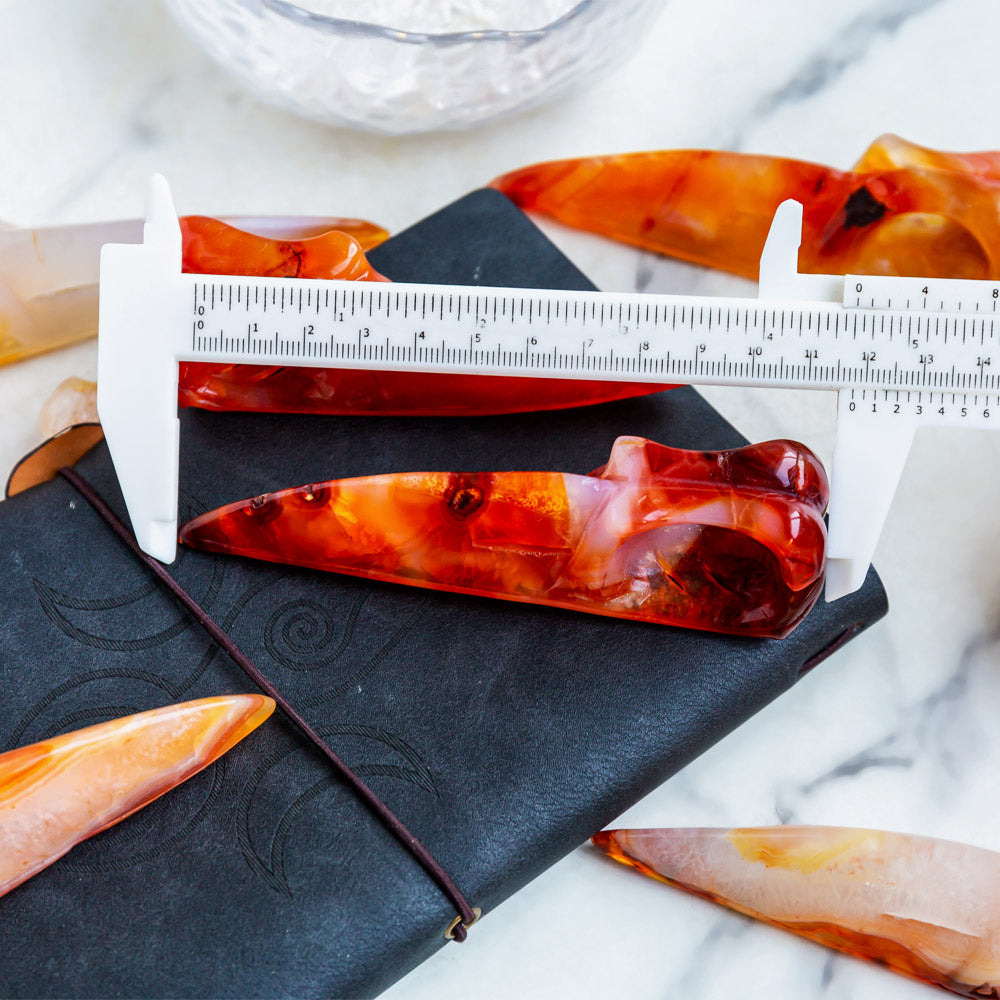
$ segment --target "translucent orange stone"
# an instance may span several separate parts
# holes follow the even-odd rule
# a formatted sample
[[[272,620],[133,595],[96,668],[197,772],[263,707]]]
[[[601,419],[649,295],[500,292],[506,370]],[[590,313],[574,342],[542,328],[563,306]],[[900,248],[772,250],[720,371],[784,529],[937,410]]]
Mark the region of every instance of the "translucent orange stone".
[[[828,946],[874,962],[966,997],[1000,997],[1000,853],[946,840],[854,828],[784,826],[740,829],[648,829],[601,831],[592,842],[613,858],[672,885]]]
[[[61,857],[75,845],[122,820],[205,768],[256,728],[273,712],[275,705],[269,697],[251,694],[214,697],[170,706],[106,722],[0,754],[0,896],[6,893]]]
[[[372,268],[365,257],[365,249],[378,245],[385,232],[369,223],[358,223],[354,232],[333,230],[294,240],[264,237],[238,229],[220,220],[203,216],[185,216],[180,221],[182,240],[182,269],[189,272],[226,274],[241,273],[280,278],[308,277],[349,280],[387,280]],[[236,262],[247,268],[245,272],[233,271]]]
[[[634,437],[618,438],[607,465],[588,476],[549,472],[404,473],[317,483],[241,501],[201,515],[181,528],[181,542],[209,550],[424,587],[540,604],[624,618],[755,636],[785,636],[814,604],[822,584],[825,561],[827,478],[817,459],[803,445],[779,440],[723,452],[682,451]]]
[[[851,171],[771,156],[704,150],[675,150],[553,161],[523,168],[497,178],[492,184],[523,208],[545,214],[570,225],[678,258],[756,279],[765,238],[778,204],[791,197],[804,205],[804,228],[798,265],[804,272],[877,274],[986,279],[1000,279],[1000,152],[951,154],[924,148],[889,134],[875,141]]]

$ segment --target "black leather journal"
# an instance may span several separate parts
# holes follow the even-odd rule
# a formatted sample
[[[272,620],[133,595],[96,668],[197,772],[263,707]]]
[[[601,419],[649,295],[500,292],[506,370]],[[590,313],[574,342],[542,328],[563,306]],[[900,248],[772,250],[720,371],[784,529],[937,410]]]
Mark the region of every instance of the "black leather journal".
[[[473,904],[486,913],[780,693],[834,649],[886,612],[885,595],[874,572],[860,592],[814,610],[786,640],[748,640],[349,578],[185,551],[171,570],[282,691],[430,849]],[[7,997],[347,997],[375,995],[439,948],[455,911],[417,864],[350,793],[278,713],[216,764],[126,821],[83,844],[0,901],[0,995]],[[249,688],[247,680],[148,574],[68,483],[58,478],[0,504],[0,744],[4,749],[154,706]],[[605,462],[615,436],[636,433],[670,445],[716,449],[742,444],[741,436],[690,388],[562,412],[469,419],[336,418],[183,412],[181,447],[181,517],[266,490],[337,477],[405,470],[555,469],[585,473]],[[590,284],[502,195],[482,190],[392,239],[371,255],[375,266],[396,280],[581,288]],[[121,513],[123,506],[107,451],[100,444],[77,467]]]

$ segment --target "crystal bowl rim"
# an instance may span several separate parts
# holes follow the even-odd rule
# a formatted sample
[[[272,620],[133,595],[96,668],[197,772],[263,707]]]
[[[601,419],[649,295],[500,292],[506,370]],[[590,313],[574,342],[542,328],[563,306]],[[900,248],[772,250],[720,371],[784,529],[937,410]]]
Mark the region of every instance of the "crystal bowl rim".
[[[591,9],[599,7],[601,0],[580,0],[558,18],[538,28],[509,30],[491,29],[451,32],[417,32],[354,19],[340,18],[307,10],[292,0],[258,0],[258,8],[269,11],[286,20],[329,34],[341,33],[382,38],[401,43],[450,45],[489,41],[520,41],[537,40],[580,18]],[[632,6],[641,5],[645,0],[632,0]]]

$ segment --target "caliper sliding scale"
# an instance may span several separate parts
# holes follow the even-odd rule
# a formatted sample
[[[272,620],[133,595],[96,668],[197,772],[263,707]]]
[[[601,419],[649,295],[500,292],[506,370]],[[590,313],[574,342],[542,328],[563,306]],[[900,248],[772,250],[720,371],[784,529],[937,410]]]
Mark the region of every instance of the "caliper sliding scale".
[[[646,382],[807,388],[838,391],[837,434],[832,466],[826,597],[830,601],[862,585],[917,425],[927,423],[981,428],[1000,424],[998,332],[1000,284],[988,281],[798,274],[797,261],[802,222],[802,205],[788,200],[777,210],[762,254],[758,299],[219,276],[181,273],[181,232],[167,182],[157,174],[149,184],[143,244],[103,246],[100,279],[98,410],[136,537],[144,551],[167,563],[176,557],[179,452],[178,361],[190,361]]]

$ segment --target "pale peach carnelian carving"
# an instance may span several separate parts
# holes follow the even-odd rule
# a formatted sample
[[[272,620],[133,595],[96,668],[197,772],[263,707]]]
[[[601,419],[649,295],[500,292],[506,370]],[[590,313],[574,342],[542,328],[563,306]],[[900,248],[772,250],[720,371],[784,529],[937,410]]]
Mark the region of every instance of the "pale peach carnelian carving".
[[[180,364],[179,404],[216,410],[357,415],[427,415],[464,416],[554,409],[648,394],[668,386],[635,383],[322,368],[221,364],[194,362]],[[387,280],[368,264],[362,244],[346,233],[332,232],[302,241],[273,240],[239,231],[217,220],[200,217],[182,218],[183,269],[190,273],[375,281]]]
[[[523,208],[550,216],[564,223],[671,256],[756,279],[764,241],[778,204],[789,198],[800,201],[805,213],[799,264],[802,272],[875,274],[984,279],[1000,279],[1000,152],[956,154],[927,149],[886,134],[870,146],[852,170],[841,170],[809,162],[770,156],[706,150],[669,150],[547,162],[512,171],[492,183]]]
[[[210,698],[169,706],[106,722],[0,754],[0,897],[58,859],[78,843],[123,820],[212,763],[263,722],[275,710],[273,699],[251,693]]]
[[[778,440],[722,452],[682,451],[634,437],[618,438],[607,464],[589,476],[553,472],[403,473],[317,483],[234,503],[199,516],[181,528],[181,542],[203,549],[431,588],[553,606],[619,617],[753,636],[784,636],[799,622],[818,597],[825,565],[825,527],[822,517],[828,494],[826,476],[818,460],[803,445]]]
[[[896,971],[968,997],[1000,997],[1000,853],[945,840],[854,828],[786,827],[734,829],[626,829],[600,832],[592,841],[613,858],[662,881],[827,946],[883,964]]]

